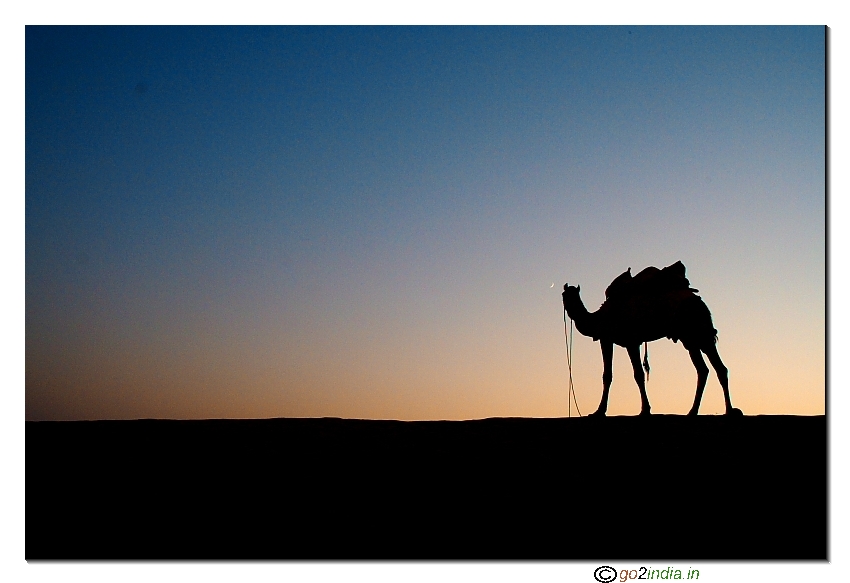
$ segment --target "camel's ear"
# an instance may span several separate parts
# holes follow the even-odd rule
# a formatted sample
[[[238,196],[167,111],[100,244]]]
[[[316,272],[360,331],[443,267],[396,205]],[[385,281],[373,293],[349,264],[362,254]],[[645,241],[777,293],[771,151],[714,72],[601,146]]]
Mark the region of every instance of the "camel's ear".
[[[577,292],[580,292],[580,285],[578,285],[576,289],[577,289]]]

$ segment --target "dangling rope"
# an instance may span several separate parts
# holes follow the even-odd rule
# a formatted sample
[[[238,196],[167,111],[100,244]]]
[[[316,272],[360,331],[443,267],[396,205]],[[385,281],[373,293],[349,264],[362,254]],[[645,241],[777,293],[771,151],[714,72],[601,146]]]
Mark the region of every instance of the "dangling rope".
[[[565,309],[564,311],[564,325],[565,331],[566,353],[568,365],[569,375],[568,411],[568,416],[571,417],[571,407],[572,401],[575,401],[576,406],[579,416],[582,417],[575,395],[572,375],[571,364],[572,332],[572,318],[570,318],[570,327],[569,336],[567,336],[567,329],[566,324],[567,314]]]

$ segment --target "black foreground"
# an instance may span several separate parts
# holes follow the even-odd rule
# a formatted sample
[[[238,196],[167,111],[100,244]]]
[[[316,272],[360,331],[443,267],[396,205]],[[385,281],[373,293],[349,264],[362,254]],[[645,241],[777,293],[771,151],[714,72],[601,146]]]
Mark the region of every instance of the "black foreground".
[[[593,559],[788,560],[827,559],[827,430],[825,417],[761,416],[740,418],[663,416],[637,417],[550,419],[504,418],[457,422],[447,421],[414,422],[323,419],[164,421],[26,422],[26,560],[191,559],[524,559],[547,560]]]

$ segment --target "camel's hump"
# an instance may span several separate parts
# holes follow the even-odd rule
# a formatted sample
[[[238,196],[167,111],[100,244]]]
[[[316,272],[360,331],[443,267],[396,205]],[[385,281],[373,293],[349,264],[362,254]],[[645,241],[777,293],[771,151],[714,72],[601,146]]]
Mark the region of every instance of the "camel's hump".
[[[613,280],[606,290],[605,294],[607,299],[640,295],[647,295],[662,294],[678,290],[698,291],[690,288],[690,284],[686,276],[686,268],[680,260],[673,264],[662,269],[650,265],[635,276],[631,275],[630,268]]]

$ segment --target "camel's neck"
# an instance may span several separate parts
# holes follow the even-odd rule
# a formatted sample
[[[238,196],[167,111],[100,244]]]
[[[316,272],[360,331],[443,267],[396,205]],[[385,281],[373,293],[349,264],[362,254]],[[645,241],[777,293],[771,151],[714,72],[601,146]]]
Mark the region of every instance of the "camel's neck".
[[[576,295],[575,299],[567,303],[566,308],[567,314],[575,323],[577,329],[581,334],[591,337],[595,340],[601,338],[602,324],[599,311],[592,313],[588,312],[581,299]]]

